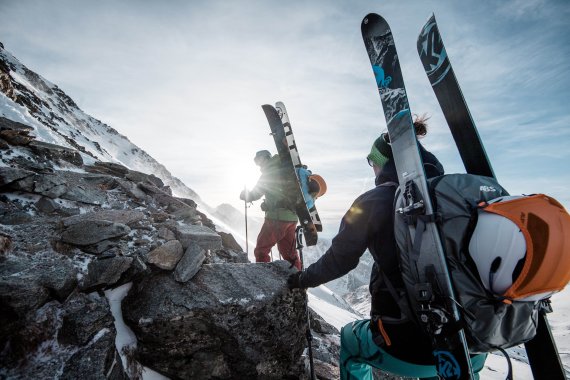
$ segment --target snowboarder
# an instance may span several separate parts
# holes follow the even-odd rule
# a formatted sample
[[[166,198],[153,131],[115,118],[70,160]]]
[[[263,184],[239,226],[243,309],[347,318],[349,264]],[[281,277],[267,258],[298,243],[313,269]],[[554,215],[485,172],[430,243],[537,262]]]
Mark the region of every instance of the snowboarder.
[[[265,220],[258,236],[254,254],[257,262],[270,262],[270,252],[272,247],[277,244],[280,255],[300,270],[301,264],[298,253],[295,247],[295,231],[298,218],[294,210],[294,205],[288,201],[288,187],[297,186],[294,178],[285,178],[281,169],[281,161],[278,155],[272,156],[268,150],[261,150],[256,153],[254,160],[255,164],[259,166],[262,174],[254,188],[249,191],[242,191],[239,198],[248,202],[257,200],[264,196],[266,197],[260,207],[265,213]]]
[[[290,289],[314,287],[343,276],[356,267],[362,254],[368,249],[376,262],[372,270],[369,290],[372,296],[371,319],[356,321],[344,326],[341,331],[340,371],[342,379],[373,379],[372,366],[400,376],[437,379],[437,372],[430,340],[415,323],[405,317],[390,292],[383,277],[387,276],[395,288],[404,287],[396,255],[397,250],[393,227],[393,205],[398,179],[388,135],[384,133],[375,141],[367,158],[376,176],[376,187],[358,197],[343,218],[339,231],[328,251],[316,262],[303,271],[292,274],[288,279]],[[418,144],[427,177],[434,177],[443,174],[443,167],[434,155]],[[427,134],[427,117],[416,117],[414,124],[417,137]],[[479,372],[483,367],[486,355],[477,355],[472,358],[473,372]]]

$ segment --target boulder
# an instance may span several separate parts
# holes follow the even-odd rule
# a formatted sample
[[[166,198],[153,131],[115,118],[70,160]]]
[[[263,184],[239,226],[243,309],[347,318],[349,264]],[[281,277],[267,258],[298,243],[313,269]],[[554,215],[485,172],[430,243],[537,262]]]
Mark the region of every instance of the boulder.
[[[180,224],[176,226],[176,236],[177,238],[185,249],[189,247],[191,242],[194,242],[206,250],[216,250],[222,248],[222,240],[219,234],[207,227],[195,225]]]
[[[147,261],[153,264],[162,269],[169,270],[174,269],[179,262],[182,257],[184,253],[181,243],[177,240],[171,240],[150,252],[147,257]]]
[[[145,216],[143,212],[135,210],[99,210],[70,217],[62,220],[63,227],[69,227],[80,222],[91,221],[107,221],[131,226],[144,218]]]
[[[205,259],[205,251],[198,245],[194,243],[190,243],[190,246],[186,250],[182,258],[176,267],[174,275],[175,280],[181,282],[186,282],[193,278],[196,273],[200,270],[203,263]]]
[[[148,278],[133,286],[123,303],[124,318],[138,337],[136,356],[142,364],[171,378],[204,379],[296,379],[305,377],[305,370],[301,355],[305,347],[306,315],[304,305],[307,293],[297,290],[292,292],[287,289],[286,277],[292,272],[287,262],[281,261],[264,264],[219,264],[205,265],[191,281],[184,283],[176,282],[166,271]]]
[[[104,240],[120,237],[130,233],[130,228],[126,225],[104,220],[81,220],[76,223],[68,226],[63,232],[61,236],[61,240],[66,243],[81,246],[85,246],[94,244]]]
[[[92,261],[88,264],[87,275],[84,277],[80,287],[84,291],[91,291],[97,289],[105,289],[117,283],[121,277],[130,267],[133,261],[133,257],[127,257],[121,256],[119,257],[113,257],[100,260],[96,260]]]

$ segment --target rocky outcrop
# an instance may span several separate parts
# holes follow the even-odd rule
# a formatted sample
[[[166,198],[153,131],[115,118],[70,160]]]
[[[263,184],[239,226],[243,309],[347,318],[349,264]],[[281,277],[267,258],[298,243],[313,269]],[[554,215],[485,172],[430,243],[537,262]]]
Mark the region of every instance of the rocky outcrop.
[[[286,263],[252,265],[231,235],[218,233],[214,224],[203,211],[206,207],[195,193],[174,177],[161,165],[110,127],[83,113],[63,91],[22,65],[0,45],[0,90],[7,98],[13,120],[0,116],[0,364],[0,378],[63,379],[133,379],[141,377],[141,363],[172,378],[244,378],[261,379],[306,378],[308,366],[304,355],[306,318],[303,291],[287,291],[285,284],[289,269]],[[327,346],[315,347],[317,372],[322,379],[334,377],[338,334],[315,331],[315,340]],[[121,309],[138,340],[137,346],[120,343],[128,327],[122,323],[120,300],[103,296],[126,289],[133,287]]]
[[[287,263],[249,264],[246,255],[230,234],[220,234],[192,199],[174,197],[170,189],[154,176],[132,171],[121,165],[97,162],[86,167],[70,149],[36,143],[28,129],[18,126],[31,139],[25,143],[15,139],[4,139],[7,149],[0,148],[0,340],[0,378],[76,378],[81,377],[118,379],[135,378],[141,364],[172,378],[254,378],[265,379],[304,378],[307,364],[302,356],[305,345],[304,293],[287,291],[286,279],[291,270]],[[137,346],[128,350],[130,367],[124,369],[115,341],[117,334],[108,303],[102,292],[130,282],[133,286],[123,305],[123,314],[139,340]]]
[[[285,279],[292,270],[287,262],[276,262],[269,264],[218,264],[204,265],[200,271],[191,281],[181,284],[165,274],[153,277],[148,277],[131,290],[124,302],[125,317],[139,338],[136,355],[140,362],[171,378],[215,379],[256,378],[270,379],[299,378],[304,374],[303,364],[299,358],[305,346],[306,317],[303,306],[304,292],[288,292]]]

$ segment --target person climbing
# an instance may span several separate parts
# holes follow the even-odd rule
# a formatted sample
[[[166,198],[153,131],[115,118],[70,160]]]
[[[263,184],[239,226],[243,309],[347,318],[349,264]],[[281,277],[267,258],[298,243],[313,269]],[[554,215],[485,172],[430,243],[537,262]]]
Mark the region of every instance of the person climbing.
[[[292,186],[297,186],[294,178],[285,178],[279,155],[272,155],[268,150],[262,150],[257,152],[254,158],[255,165],[259,166],[262,174],[253,189],[248,191],[243,190],[240,195],[240,199],[249,202],[257,200],[264,196],[265,198],[261,205],[261,209],[265,212],[265,219],[257,239],[256,247],[254,253],[257,262],[270,262],[270,252],[272,247],[276,245],[282,257],[300,270],[301,264],[298,253],[295,247],[295,231],[298,218],[294,210],[294,203],[288,199]]]
[[[386,276],[394,287],[403,289],[404,285],[399,268],[393,225],[393,205],[398,179],[388,135],[384,133],[373,142],[367,161],[374,171],[376,187],[358,197],[342,219],[339,231],[326,253],[317,261],[304,270],[291,274],[287,280],[290,289],[315,287],[345,275],[356,267],[362,254],[368,249],[374,260],[369,287],[371,295],[371,318],[350,323],[341,329],[340,371],[342,379],[373,379],[372,367],[400,376],[424,379],[438,379],[431,341],[416,324],[405,317],[388,289],[383,277]],[[443,167],[435,156],[418,143],[427,178],[443,175]],[[414,125],[417,137],[424,137],[427,133],[427,117],[415,117]],[[483,367],[486,355],[477,355],[472,358],[473,371],[477,374]]]

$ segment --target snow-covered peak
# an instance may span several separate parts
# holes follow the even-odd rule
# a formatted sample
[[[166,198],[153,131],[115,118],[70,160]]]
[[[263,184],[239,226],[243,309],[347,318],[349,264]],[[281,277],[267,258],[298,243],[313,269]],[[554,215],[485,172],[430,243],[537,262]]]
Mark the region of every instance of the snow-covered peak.
[[[29,69],[0,45],[0,116],[32,126],[34,130],[32,133],[38,140],[71,148],[79,151],[85,163],[91,163],[97,160],[101,161],[119,163],[130,169],[158,176],[170,187],[176,195],[199,200],[198,195],[170,173],[166,168],[124,136],[108,125],[83,112],[72,99],[57,86]]]

